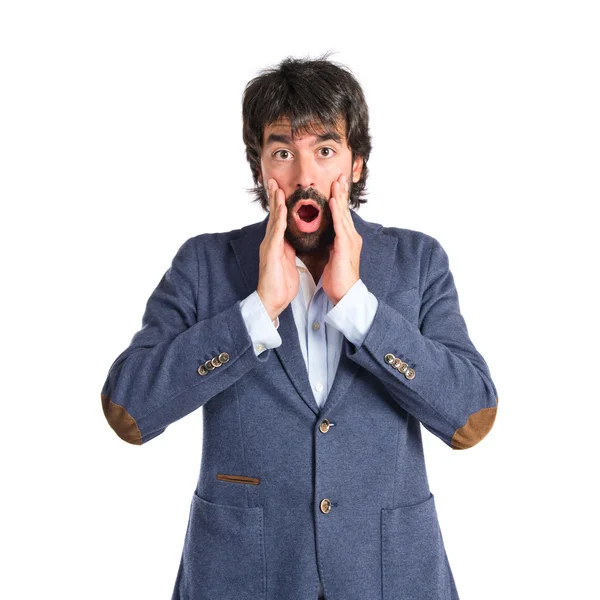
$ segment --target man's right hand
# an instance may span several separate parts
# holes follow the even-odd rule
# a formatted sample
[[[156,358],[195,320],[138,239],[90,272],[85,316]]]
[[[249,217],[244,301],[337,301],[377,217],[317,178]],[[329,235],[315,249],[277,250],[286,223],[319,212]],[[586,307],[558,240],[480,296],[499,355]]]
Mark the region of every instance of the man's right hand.
[[[295,260],[296,252],[283,235],[287,226],[287,210],[284,191],[279,188],[277,182],[273,179],[269,179],[267,185],[270,213],[264,238],[260,246],[258,294],[270,317],[273,321],[285,309],[298,293],[299,285],[299,275]]]

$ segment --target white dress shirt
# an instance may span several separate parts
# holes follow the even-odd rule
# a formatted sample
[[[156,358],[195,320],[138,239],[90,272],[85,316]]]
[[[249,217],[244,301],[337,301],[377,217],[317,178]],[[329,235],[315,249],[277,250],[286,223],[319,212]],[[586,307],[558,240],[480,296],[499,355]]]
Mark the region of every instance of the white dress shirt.
[[[301,348],[314,396],[319,407],[322,407],[331,388],[337,369],[344,336],[356,346],[361,345],[373,321],[378,305],[378,300],[366,287],[360,278],[334,307],[322,288],[322,276],[316,287],[313,277],[300,258],[296,257],[296,264],[299,271],[300,284],[298,293],[291,303]],[[255,291],[241,302],[241,312],[253,344],[254,352],[258,355],[268,349],[280,346],[282,341],[277,329],[279,325],[279,319],[271,320],[256,290]]]
[[[356,346],[361,345],[372,323],[378,307],[378,300],[367,288],[360,278],[334,307],[322,288],[322,277],[316,285],[310,272],[302,261],[296,256],[296,264],[299,271],[300,284],[298,292],[291,305],[301,347],[314,397],[319,407],[323,406],[331,388],[337,369],[342,348],[343,335]],[[241,301],[241,312],[253,344],[254,351],[257,356],[267,349],[279,347],[283,342],[277,330],[279,324],[279,318],[272,322],[257,292],[257,290]],[[319,599],[324,597],[322,585],[319,581]]]

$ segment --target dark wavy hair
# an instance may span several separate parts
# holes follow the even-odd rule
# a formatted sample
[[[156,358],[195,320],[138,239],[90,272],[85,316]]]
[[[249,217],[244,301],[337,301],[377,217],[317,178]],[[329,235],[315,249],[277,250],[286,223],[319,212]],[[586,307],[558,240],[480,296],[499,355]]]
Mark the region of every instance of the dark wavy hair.
[[[351,207],[355,209],[368,201],[364,197],[368,172],[367,163],[371,150],[368,107],[361,86],[348,68],[329,60],[330,51],[316,59],[287,57],[277,66],[264,69],[246,85],[242,99],[243,137],[246,148],[246,157],[250,165],[255,187],[245,190],[256,195],[252,202],[260,202],[264,211],[268,212],[268,197],[264,186],[259,183],[263,135],[265,127],[281,119],[289,119],[293,138],[297,133],[314,134],[320,129],[338,129],[341,120],[345,122],[347,143],[352,152],[352,164],[357,156],[364,158],[360,180],[355,183],[351,182],[349,202]]]

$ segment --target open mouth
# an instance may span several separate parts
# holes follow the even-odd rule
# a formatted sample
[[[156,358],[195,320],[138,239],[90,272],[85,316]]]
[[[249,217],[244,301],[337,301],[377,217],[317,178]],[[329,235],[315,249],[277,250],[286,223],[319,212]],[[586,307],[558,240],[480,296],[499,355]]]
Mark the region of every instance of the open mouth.
[[[308,223],[312,222],[319,214],[319,210],[314,205],[306,204],[299,207],[298,214],[299,218]]]
[[[317,230],[320,225],[321,219],[321,211],[315,200],[303,200],[297,204],[294,216],[297,226],[300,231],[309,233]]]

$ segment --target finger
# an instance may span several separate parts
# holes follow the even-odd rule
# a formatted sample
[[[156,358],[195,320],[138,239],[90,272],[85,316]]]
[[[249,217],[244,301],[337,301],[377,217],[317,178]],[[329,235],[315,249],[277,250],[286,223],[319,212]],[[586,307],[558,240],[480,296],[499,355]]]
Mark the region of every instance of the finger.
[[[270,233],[274,228],[274,226],[277,220],[277,206],[276,202],[278,186],[276,180],[271,178],[267,182],[267,189],[269,209],[269,219],[267,225],[267,231]]]
[[[343,205],[343,195],[339,179],[332,184],[332,195],[331,210],[334,223],[334,228],[337,235],[348,232],[348,226],[347,219]]]
[[[351,225],[352,223],[350,212],[349,201],[349,183],[345,175],[342,175],[340,182],[340,193],[342,200],[342,204],[344,215]]]
[[[267,226],[267,230],[265,233],[265,238],[268,238],[272,241],[269,243],[275,243],[278,247],[283,237],[287,221],[287,210],[285,204],[285,196],[283,191],[275,183],[275,188],[271,189],[272,195],[271,205],[272,207]]]
[[[342,213],[344,223],[350,231],[354,229],[354,225],[351,214],[350,210],[349,199],[349,183],[345,175],[342,175],[339,180],[340,186],[339,196],[341,199],[339,209],[340,207],[340,213]]]
[[[269,207],[269,211],[272,216],[274,213],[274,204],[273,200],[274,196],[274,188],[276,183],[273,179],[269,179],[267,183],[267,190]]]
[[[284,191],[278,188],[276,191],[276,205],[275,203],[277,213],[276,226],[276,233],[282,240],[287,224],[287,209],[285,201],[285,195]]]
[[[339,200],[338,204],[338,208],[342,208],[343,194],[342,179],[343,175],[340,175],[337,180],[333,182],[332,187],[332,196]]]
[[[341,236],[345,229],[340,216],[339,202],[338,197],[332,196],[329,202],[334,228],[336,236],[334,241],[334,243],[336,239],[338,243],[342,240]]]

